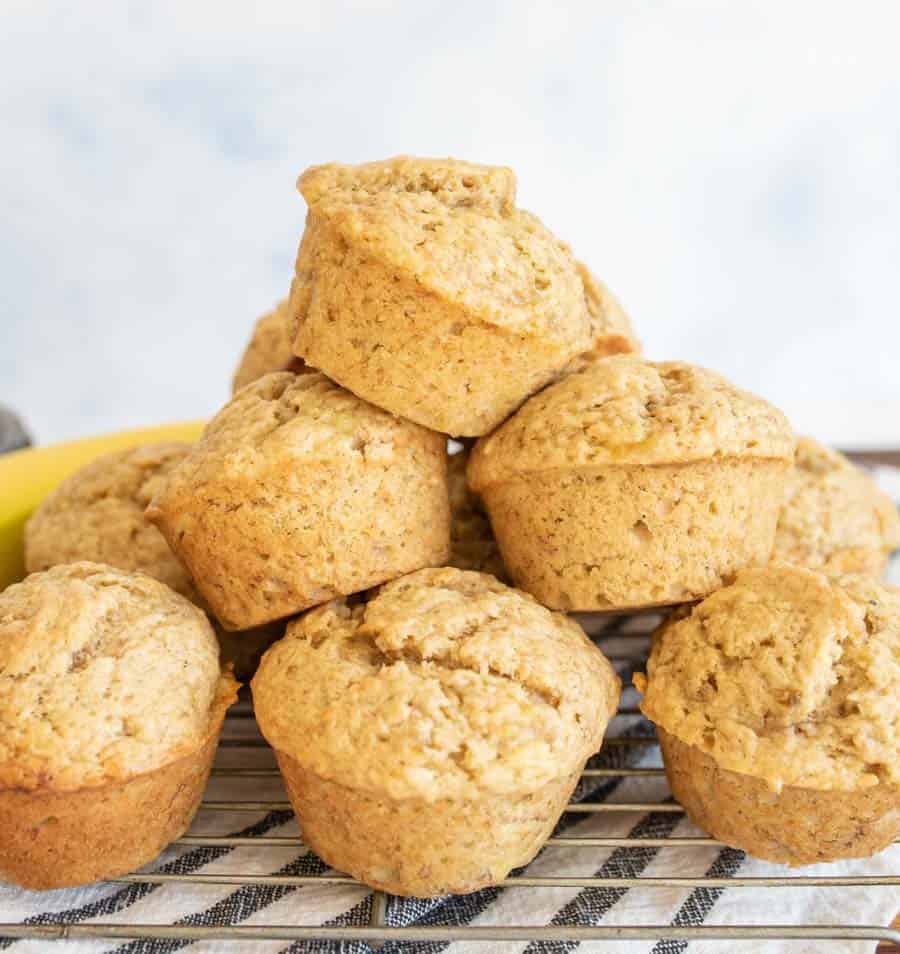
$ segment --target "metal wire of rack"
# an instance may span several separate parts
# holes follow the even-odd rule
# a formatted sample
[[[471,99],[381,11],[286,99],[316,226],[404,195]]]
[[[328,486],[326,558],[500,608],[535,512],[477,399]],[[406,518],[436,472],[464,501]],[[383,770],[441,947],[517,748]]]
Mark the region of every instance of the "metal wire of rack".
[[[818,926],[803,924],[724,926],[574,924],[538,926],[506,924],[493,926],[396,924],[388,917],[392,898],[379,891],[371,892],[368,923],[315,925],[285,924],[150,924],[111,922],[73,923],[55,922],[0,924],[0,939],[150,939],[186,943],[201,941],[366,942],[376,946],[389,942],[508,941],[580,942],[625,940],[728,941],[742,940],[879,941],[887,944],[878,951],[900,951],[900,930],[881,925],[849,925]],[[900,886],[900,875],[752,877],[670,877],[595,875],[530,876],[527,872],[510,875],[501,886],[504,890],[555,888],[651,890],[655,888],[839,888],[843,886]],[[286,889],[327,885],[357,885],[353,878],[326,869],[321,873],[280,873],[272,874],[145,871],[115,879],[118,884],[143,885],[176,884],[188,890],[210,885]],[[656,745],[655,738],[635,707],[624,705],[617,714],[636,731],[614,733],[604,742],[604,751],[622,749],[621,766],[585,768],[583,785],[603,784],[601,780],[640,778],[665,779],[662,768],[631,765],[629,755]],[[547,845],[589,851],[593,849],[703,849],[722,845],[707,836],[628,837],[568,835],[564,829],[550,838]],[[261,852],[287,848],[302,849],[302,837],[257,834],[189,834],[176,841],[174,849],[219,849],[254,848]],[[219,753],[263,752],[267,748],[255,725],[250,699],[243,698],[230,711]],[[641,802],[574,801],[566,807],[566,815],[633,813],[684,814],[680,806],[669,800]],[[291,812],[287,799],[248,799],[207,797],[202,804],[201,815],[259,815],[269,812]],[[619,670],[629,673],[645,659],[647,624],[634,617],[623,626],[632,629],[634,651],[609,655]],[[212,780],[260,780],[277,785],[278,773],[274,766],[224,766],[216,764]],[[265,871],[277,866],[255,865]]]

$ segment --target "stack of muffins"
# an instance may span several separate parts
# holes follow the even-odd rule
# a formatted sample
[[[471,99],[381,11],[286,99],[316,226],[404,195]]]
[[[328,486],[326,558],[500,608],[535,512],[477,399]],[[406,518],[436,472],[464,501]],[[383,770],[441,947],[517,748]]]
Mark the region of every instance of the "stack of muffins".
[[[598,749],[619,699],[620,683],[604,656],[567,614],[674,608],[656,634],[647,672],[636,677],[646,715],[657,723],[670,784],[694,820],[717,837],[765,858],[800,864],[880,851],[900,829],[900,592],[876,581],[900,536],[898,512],[865,475],[834,451],[795,437],[783,413],[710,371],[679,362],[644,361],[629,320],[610,293],[535,216],[516,207],[513,172],[459,161],[402,158],[363,165],[313,167],[298,183],[309,208],[289,297],[259,322],[234,379],[235,393],[194,446],[150,446],[109,456],[70,478],[35,513],[26,531],[27,579],[0,594],[0,876],[30,887],[53,887],[113,876],[148,861],[191,822],[237,677],[250,678],[259,727],[273,748],[306,842],[328,863],[375,887],[415,897],[471,891],[500,881],[535,855],[553,829],[588,758]]]

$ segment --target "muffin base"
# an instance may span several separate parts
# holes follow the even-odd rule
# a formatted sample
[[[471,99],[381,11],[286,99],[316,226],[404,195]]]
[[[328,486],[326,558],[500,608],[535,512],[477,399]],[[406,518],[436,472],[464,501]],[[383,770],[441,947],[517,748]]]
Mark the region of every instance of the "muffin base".
[[[721,768],[711,756],[659,729],[659,736],[667,777],[673,794],[696,824],[721,841],[765,860],[797,866],[873,855],[885,848],[900,834],[900,787],[878,785],[856,791],[827,791],[788,786],[775,793],[760,779]]]
[[[129,873],[155,858],[166,846],[186,832],[199,806],[213,762],[225,713],[224,706],[208,738],[198,751],[151,772],[117,783],[65,792],[0,789],[0,879],[34,890],[45,890],[83,885]]]
[[[744,566],[766,564],[770,558],[788,462],[761,458],[710,460],[679,465],[615,466],[531,475],[485,488],[482,494],[505,565],[516,584],[550,608],[574,611],[609,611],[668,605],[699,599],[719,588],[727,577]]]
[[[275,750],[287,792],[302,829],[304,842],[325,862],[372,887],[398,895],[424,898],[467,893],[501,882],[512,869],[526,864],[536,855],[553,830],[577,782],[580,771],[553,781],[532,794],[518,797],[488,797],[482,800],[440,800],[431,804],[419,799],[394,801],[334,783],[303,769],[291,755]]]

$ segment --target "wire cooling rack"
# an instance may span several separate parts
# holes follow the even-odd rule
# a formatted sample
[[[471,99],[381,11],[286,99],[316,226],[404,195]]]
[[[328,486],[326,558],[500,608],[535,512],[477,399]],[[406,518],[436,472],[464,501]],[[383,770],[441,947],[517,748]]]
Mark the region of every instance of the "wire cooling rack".
[[[304,942],[364,942],[377,946],[386,942],[529,941],[565,942],[631,940],[803,940],[807,942],[869,940],[886,942],[880,951],[900,951],[900,931],[881,925],[814,926],[794,923],[763,926],[630,926],[583,923],[561,926],[422,924],[399,925],[390,913],[405,902],[376,891],[370,895],[367,923],[316,926],[293,924],[183,924],[165,925],[116,922],[68,923],[41,918],[40,923],[0,925],[0,937],[40,939],[155,939],[179,946],[196,940],[252,940]],[[249,768],[246,763],[270,759],[268,750],[255,725],[250,699],[241,697],[228,717],[209,793],[198,816],[206,833],[220,817],[222,830],[235,829],[234,820],[281,812],[289,819],[290,805],[284,798],[263,799],[217,798],[214,790],[233,783],[279,785],[274,760]],[[900,886],[900,876],[866,875],[835,877],[792,875],[785,877],[667,877],[560,874],[551,877],[514,873],[503,883],[504,890],[583,889],[600,892],[626,889],[649,892],[659,888],[839,888],[843,886]],[[352,878],[323,868],[321,873],[207,873],[195,870],[175,871],[163,864],[162,869],[136,873],[116,880],[117,884],[156,885],[175,884],[188,892],[212,885],[263,890],[290,890],[327,885],[356,885]],[[605,768],[589,763],[577,795],[610,781],[644,776],[664,781],[662,768],[634,766],[640,755],[657,744],[651,727],[634,707],[622,706],[604,746]],[[590,837],[568,834],[563,824],[547,844],[587,852],[598,849],[634,850],[705,849],[722,844],[708,837]],[[268,864],[261,853],[288,848],[302,851],[302,838],[264,834],[188,834],[173,845],[174,849],[255,849],[259,854],[252,868],[265,872],[279,869],[278,862]],[[646,633],[654,621],[635,618],[613,622],[598,640],[625,679],[645,661],[648,644]],[[649,802],[574,801],[565,809],[568,817],[593,813],[684,813],[678,805],[666,797]]]

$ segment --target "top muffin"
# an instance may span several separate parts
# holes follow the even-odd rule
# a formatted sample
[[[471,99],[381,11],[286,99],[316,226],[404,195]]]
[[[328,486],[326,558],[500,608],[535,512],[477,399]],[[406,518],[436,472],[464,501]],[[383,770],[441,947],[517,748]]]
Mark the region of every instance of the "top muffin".
[[[805,566],[828,573],[866,573],[877,576],[884,571],[890,552],[900,547],[900,516],[896,505],[865,472],[855,466],[843,455],[822,445],[810,438],[798,439],[794,468],[787,482],[785,498],[776,531],[773,559]]]
[[[478,435],[492,429],[526,397],[554,377],[567,362],[590,347],[592,322],[586,306],[584,285],[570,251],[533,216],[515,207],[515,178],[511,170],[456,161],[402,158],[358,166],[315,166],[300,177],[299,187],[309,205],[307,227],[300,247],[290,306],[295,322],[294,352],[364,398],[431,428],[455,435]]]
[[[710,755],[723,768],[764,779],[774,788],[786,785],[841,791],[883,783],[898,785],[900,775],[900,592],[863,576],[829,577],[803,568],[777,565],[740,571],[733,584],[711,595],[686,615],[665,624],[655,638],[646,676],[634,680],[645,693],[641,708],[648,717],[677,739]]]
[[[188,574],[157,529],[144,516],[145,509],[189,451],[188,443],[167,442],[144,445],[104,455],[74,473],[43,501],[25,526],[25,565],[28,572],[43,570],[55,565],[86,560],[107,564],[126,571],[139,571],[154,577],[195,602],[199,597]]]
[[[294,757],[304,768],[343,785],[396,798],[444,799],[533,790],[576,769],[597,748],[618,700],[618,681],[608,662],[574,623],[484,574],[447,568],[422,570],[383,586],[369,602],[351,607],[341,600],[310,612],[290,624],[285,638],[268,651],[252,684],[257,715],[266,738],[277,749]]]
[[[740,389],[712,371],[678,362],[650,362],[624,354],[588,363],[534,397],[493,434],[477,443],[469,468],[470,483],[477,493],[490,484],[522,474],[569,468],[618,465],[677,464],[717,457],[790,458],[794,447],[794,436],[786,417],[766,401]]]
[[[0,787],[74,789],[117,781],[158,768],[196,750],[206,741],[217,706],[229,703],[236,693],[232,679],[220,674],[218,645],[206,616],[188,601],[149,576],[125,573],[103,565],[85,562],[51,568],[10,586],[0,596]]]
[[[233,393],[268,373],[287,370],[299,373],[305,369],[304,362],[293,354],[288,302],[284,299],[276,308],[260,317],[256,322],[252,334],[233,377],[232,388]]]

